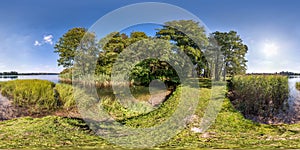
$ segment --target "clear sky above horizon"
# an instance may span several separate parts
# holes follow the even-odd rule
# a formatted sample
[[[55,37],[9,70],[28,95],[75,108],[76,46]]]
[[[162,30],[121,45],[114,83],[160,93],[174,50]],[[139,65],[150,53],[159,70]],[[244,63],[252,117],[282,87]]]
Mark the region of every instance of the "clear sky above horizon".
[[[63,34],[73,27],[81,27],[90,28],[99,18],[112,11],[123,6],[147,1],[130,0],[126,1],[116,0],[90,0],[84,1],[80,0],[76,1],[68,0],[28,0],[24,1],[16,0],[2,0],[0,4],[0,72],[5,71],[32,72],[58,72],[63,69],[57,66],[58,55],[54,52],[53,46]],[[153,0],[152,2],[163,2],[178,6],[189,11],[202,20],[211,31],[225,31],[236,30],[250,50],[247,55],[248,63],[248,73],[255,72],[274,72],[287,71],[300,72],[300,13],[300,1],[296,0],[249,0],[245,1],[237,0],[189,0],[185,1],[163,0],[157,1]],[[154,10],[157,11],[165,11],[163,10]]]

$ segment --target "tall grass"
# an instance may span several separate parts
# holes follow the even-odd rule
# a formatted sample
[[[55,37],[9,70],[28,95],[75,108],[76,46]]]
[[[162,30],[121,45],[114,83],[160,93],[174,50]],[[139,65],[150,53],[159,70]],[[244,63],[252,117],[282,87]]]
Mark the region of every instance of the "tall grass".
[[[247,76],[237,76],[232,79],[231,90],[233,95],[231,97],[232,100],[237,109],[241,111],[245,115],[252,115],[261,117],[266,118],[275,117],[279,113],[286,110],[288,106],[287,102],[289,95],[288,78],[284,76],[274,75],[262,76],[264,75],[251,75]]]
[[[58,107],[59,105],[59,100],[55,98],[55,94],[56,94],[53,90],[55,84],[49,81],[43,80],[38,80],[35,79],[31,80],[15,80],[1,83],[1,94],[8,97],[13,100],[13,103],[18,106],[22,107],[29,108],[31,112],[38,112],[42,110],[52,110]]]
[[[61,107],[64,109],[68,110],[73,109],[77,107],[78,101],[75,101],[80,98],[81,102],[78,102],[82,104],[86,103],[88,104],[88,103],[84,101],[88,101],[92,100],[95,101],[95,98],[94,98],[88,94],[82,89],[80,89],[77,87],[67,84],[56,84],[55,88],[54,89],[58,94],[58,98],[61,103]]]
[[[300,90],[300,82],[296,82],[296,84],[295,85],[297,90]]]
[[[76,102],[75,102],[73,94],[73,87],[71,85],[65,84],[56,84],[55,88],[53,89],[59,94],[57,95],[59,100],[60,100],[62,107],[68,110],[69,109],[71,109],[75,107],[76,106]]]
[[[86,92],[80,89],[76,89],[76,92],[74,92],[74,88],[72,85],[64,84],[56,84],[56,86],[53,82],[42,80],[32,79],[34,80],[15,80],[4,82],[0,82],[1,94],[7,97],[13,101],[13,104],[19,107],[24,107],[31,114],[37,114],[45,112],[46,113],[57,110],[61,108],[68,110],[70,110],[76,107],[76,101],[74,97],[80,97],[83,99],[89,100],[91,99]]]
[[[72,83],[80,84],[85,85],[92,85],[100,88],[107,87],[111,87],[113,83],[112,84],[111,76],[104,74],[100,74],[93,76],[89,75],[85,75],[85,76],[78,78],[80,77],[75,77],[75,81],[73,77],[72,79],[72,74],[70,73],[59,74],[60,82],[65,83],[71,84]],[[114,84],[122,86],[132,85],[132,83],[130,80],[129,82],[121,83],[114,83]],[[117,76],[117,78],[121,78],[121,76]]]

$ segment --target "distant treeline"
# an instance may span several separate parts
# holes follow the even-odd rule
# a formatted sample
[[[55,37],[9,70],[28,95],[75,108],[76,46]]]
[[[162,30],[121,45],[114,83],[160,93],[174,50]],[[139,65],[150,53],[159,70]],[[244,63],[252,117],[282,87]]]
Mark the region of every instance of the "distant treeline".
[[[15,71],[10,71],[12,72],[0,72],[0,75],[57,75],[60,73],[19,73]]]
[[[300,75],[300,73],[297,73],[285,71],[280,71],[282,72],[277,73],[279,72],[271,73],[247,73],[247,75],[284,75],[288,76],[295,75]]]

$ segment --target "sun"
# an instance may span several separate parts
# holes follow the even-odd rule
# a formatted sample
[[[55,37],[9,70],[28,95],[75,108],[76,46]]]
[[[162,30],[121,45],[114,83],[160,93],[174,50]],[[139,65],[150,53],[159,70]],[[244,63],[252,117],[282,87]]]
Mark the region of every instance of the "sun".
[[[263,53],[264,53],[266,57],[272,57],[278,55],[279,46],[275,43],[273,42],[267,42],[265,43],[264,44],[263,49]]]

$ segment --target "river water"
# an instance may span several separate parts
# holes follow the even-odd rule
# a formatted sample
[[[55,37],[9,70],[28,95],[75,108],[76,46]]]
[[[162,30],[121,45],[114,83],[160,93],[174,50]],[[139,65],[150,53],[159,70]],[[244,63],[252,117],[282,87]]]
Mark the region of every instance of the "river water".
[[[59,82],[59,78],[58,75],[19,75],[17,76],[0,76],[0,81],[6,81],[18,79],[36,79],[47,80],[51,81],[55,83],[58,83]]]
[[[300,105],[300,91],[296,89],[296,85],[295,87],[296,82],[300,82],[300,78],[290,78],[289,81],[289,92],[290,90],[289,97],[289,101],[288,99],[289,106],[293,109],[295,109],[299,107]]]

